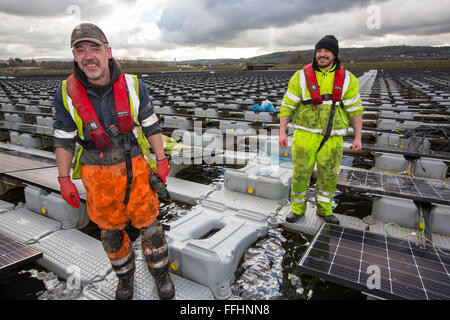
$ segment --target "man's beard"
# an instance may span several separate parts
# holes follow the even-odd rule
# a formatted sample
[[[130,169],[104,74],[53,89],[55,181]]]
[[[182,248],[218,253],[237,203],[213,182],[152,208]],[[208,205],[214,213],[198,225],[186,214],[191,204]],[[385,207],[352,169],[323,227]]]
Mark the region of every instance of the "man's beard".
[[[316,59],[319,66],[322,67],[328,67],[333,65],[334,61],[335,60],[331,59],[326,58],[326,62],[323,63],[325,64],[322,64],[319,62],[321,58],[325,58],[323,57],[319,57],[319,59]]]

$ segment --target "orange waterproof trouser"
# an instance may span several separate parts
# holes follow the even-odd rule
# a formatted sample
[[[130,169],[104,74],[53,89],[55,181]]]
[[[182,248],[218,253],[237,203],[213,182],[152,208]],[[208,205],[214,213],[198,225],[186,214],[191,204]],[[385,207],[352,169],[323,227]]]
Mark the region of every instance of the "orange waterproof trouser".
[[[119,230],[124,230],[130,221],[135,228],[140,229],[153,223],[156,219],[159,213],[159,201],[153,190],[151,189],[148,181],[151,171],[151,169],[141,154],[132,159],[133,179],[131,187],[129,201],[126,206],[123,201],[125,197],[127,176],[125,161],[119,164],[107,166],[97,165],[83,165],[81,169],[81,176],[86,192],[87,209],[90,219],[97,224],[100,229]]]

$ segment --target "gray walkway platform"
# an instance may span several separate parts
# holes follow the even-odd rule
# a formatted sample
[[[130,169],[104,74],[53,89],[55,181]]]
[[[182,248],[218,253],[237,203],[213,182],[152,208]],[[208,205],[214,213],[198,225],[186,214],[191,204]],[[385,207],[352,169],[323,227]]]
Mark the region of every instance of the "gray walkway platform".
[[[10,210],[14,209],[14,204],[13,204],[0,200],[0,213],[3,213]]]
[[[136,267],[134,283],[134,300],[159,300],[155,283],[152,276],[149,272],[140,247],[140,238],[138,238],[133,245],[136,255]],[[171,272],[170,275],[175,287],[176,292],[174,300],[213,300],[214,298],[212,291],[205,286],[196,283],[181,277]],[[115,295],[115,290],[117,286],[118,280],[114,272],[112,272],[106,277],[104,281],[95,284],[89,289],[84,292],[85,299],[91,300],[94,299],[114,299]]]
[[[44,257],[37,262],[66,280],[78,281],[82,285],[103,279],[113,270],[100,241],[75,229],[68,229],[55,232],[43,238],[33,246],[44,253]]]
[[[25,208],[20,208],[18,209],[10,210],[6,212],[0,213],[0,231],[6,235],[19,241],[30,244],[38,241],[48,235],[61,229],[62,225],[61,223],[43,216],[35,213]]]
[[[36,262],[65,280],[72,286],[84,286],[84,299],[114,299],[114,294],[117,283],[117,279],[100,241],[76,229],[62,230],[61,223],[24,208],[14,209],[14,205],[1,201],[0,205],[3,209],[0,213],[0,232],[18,241],[28,244],[33,248],[43,253],[42,257]],[[137,248],[137,266],[135,299],[158,299],[153,279],[148,271],[139,248]],[[209,288],[173,274],[172,276],[177,292],[176,299],[184,299],[203,300],[214,299],[212,292]],[[135,243],[135,248],[140,242],[139,238]]]
[[[220,203],[231,209],[238,210],[245,209],[250,211],[257,212],[262,215],[268,218],[275,215],[281,207],[281,205],[278,201],[267,199],[261,198],[254,196],[233,191],[222,188],[221,190],[214,191],[208,196],[207,200],[211,200],[217,203]]]
[[[294,232],[302,232],[311,235],[315,235],[324,221],[324,220],[316,215],[316,207],[312,204],[308,202],[307,205],[307,210],[304,217],[298,220],[294,223],[289,223],[285,221],[286,215],[290,212],[291,208],[290,206],[283,206],[275,219],[270,220],[271,224],[278,224],[282,227],[286,229],[290,230]],[[339,214],[334,214],[340,221],[341,225],[348,226],[360,230],[364,230],[368,226],[365,222],[358,218]]]
[[[195,205],[201,200],[207,197],[208,194],[215,190],[212,186],[211,186],[188,181],[180,179],[173,177],[167,177],[167,187],[173,201],[174,200],[193,205]]]

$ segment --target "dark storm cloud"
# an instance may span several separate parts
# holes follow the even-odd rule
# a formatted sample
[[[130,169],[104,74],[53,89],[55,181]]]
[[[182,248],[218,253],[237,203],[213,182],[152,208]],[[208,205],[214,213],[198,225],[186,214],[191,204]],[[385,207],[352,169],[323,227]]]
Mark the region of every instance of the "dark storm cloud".
[[[75,1],[61,1],[43,0],[38,1],[0,1],[0,12],[21,16],[50,16],[59,15],[65,13],[66,9],[69,5],[73,5]]]
[[[412,45],[447,45],[449,40],[450,26],[448,16],[450,1],[433,0],[326,0],[161,0],[144,3],[136,0],[0,0],[0,59],[15,57],[70,57],[70,35],[74,27],[81,22],[93,22],[103,29],[115,52],[123,56],[161,55],[162,51],[187,48],[203,50],[213,49],[218,53],[222,48],[252,51],[271,52],[311,48],[324,34],[334,34],[344,46],[372,46],[405,44]],[[369,28],[368,23],[373,15],[372,7],[379,10],[380,29]]]
[[[59,1],[51,0],[30,0],[26,1],[8,0],[2,0],[0,3],[0,12],[17,16],[42,17],[51,17],[68,15],[72,14],[76,14],[80,16],[84,19],[92,19],[96,17],[102,17],[113,11],[112,6],[103,3],[97,0],[57,0]]]
[[[225,43],[242,31],[272,27],[282,28],[301,23],[312,16],[343,11],[358,6],[367,6],[372,2],[368,0],[319,0],[315,1],[305,0],[289,0],[285,1],[273,0],[224,0],[220,1],[210,0],[201,0],[197,1],[181,0],[165,9],[157,24],[165,34],[165,40],[172,43],[189,45],[204,44],[216,44]]]

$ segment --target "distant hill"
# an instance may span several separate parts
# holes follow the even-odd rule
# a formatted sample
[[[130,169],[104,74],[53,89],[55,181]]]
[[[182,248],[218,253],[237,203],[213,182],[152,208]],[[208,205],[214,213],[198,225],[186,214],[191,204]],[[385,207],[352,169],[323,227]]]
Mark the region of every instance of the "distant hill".
[[[69,62],[73,61],[73,58],[64,58],[66,59],[62,58],[37,58],[39,59],[35,59],[40,62],[44,61],[55,62],[55,61],[62,62]]]
[[[339,54],[340,59],[344,63],[354,62],[353,68],[379,68],[381,63],[387,68],[404,68],[408,65],[418,66],[417,62],[413,63],[407,63],[413,61],[423,61],[421,65],[440,67],[448,67],[450,60],[450,46],[441,47],[421,46],[388,46],[384,47],[348,48],[341,48]],[[135,59],[130,58],[123,60],[118,60],[123,68],[135,70],[142,68],[151,69],[159,69],[164,70],[174,68],[178,69],[189,65],[189,69],[193,68],[204,69],[204,66],[218,69],[235,70],[241,69],[247,64],[262,64],[266,63],[275,64],[274,69],[277,69],[294,65],[303,65],[311,62],[313,54],[313,48],[307,50],[276,52],[249,58],[233,59],[203,59],[179,61],[159,61],[145,60],[145,58]],[[11,68],[15,73],[17,68],[30,68],[34,69],[39,68],[43,70],[71,70],[73,66],[73,59],[44,58],[35,60],[29,59],[10,58],[6,61],[0,61],[0,69],[5,70]]]
[[[387,46],[385,47],[349,48],[341,48],[339,52],[339,56],[342,62],[370,62],[393,61],[418,60],[445,60],[450,59],[450,47],[412,46]],[[176,64],[202,64],[200,65],[217,64],[244,65],[247,63],[263,63],[267,62],[279,64],[289,64],[306,63],[312,60],[314,49],[308,50],[279,52],[243,59],[204,59],[180,61],[176,62]],[[172,60],[165,62],[170,65],[175,64]]]

